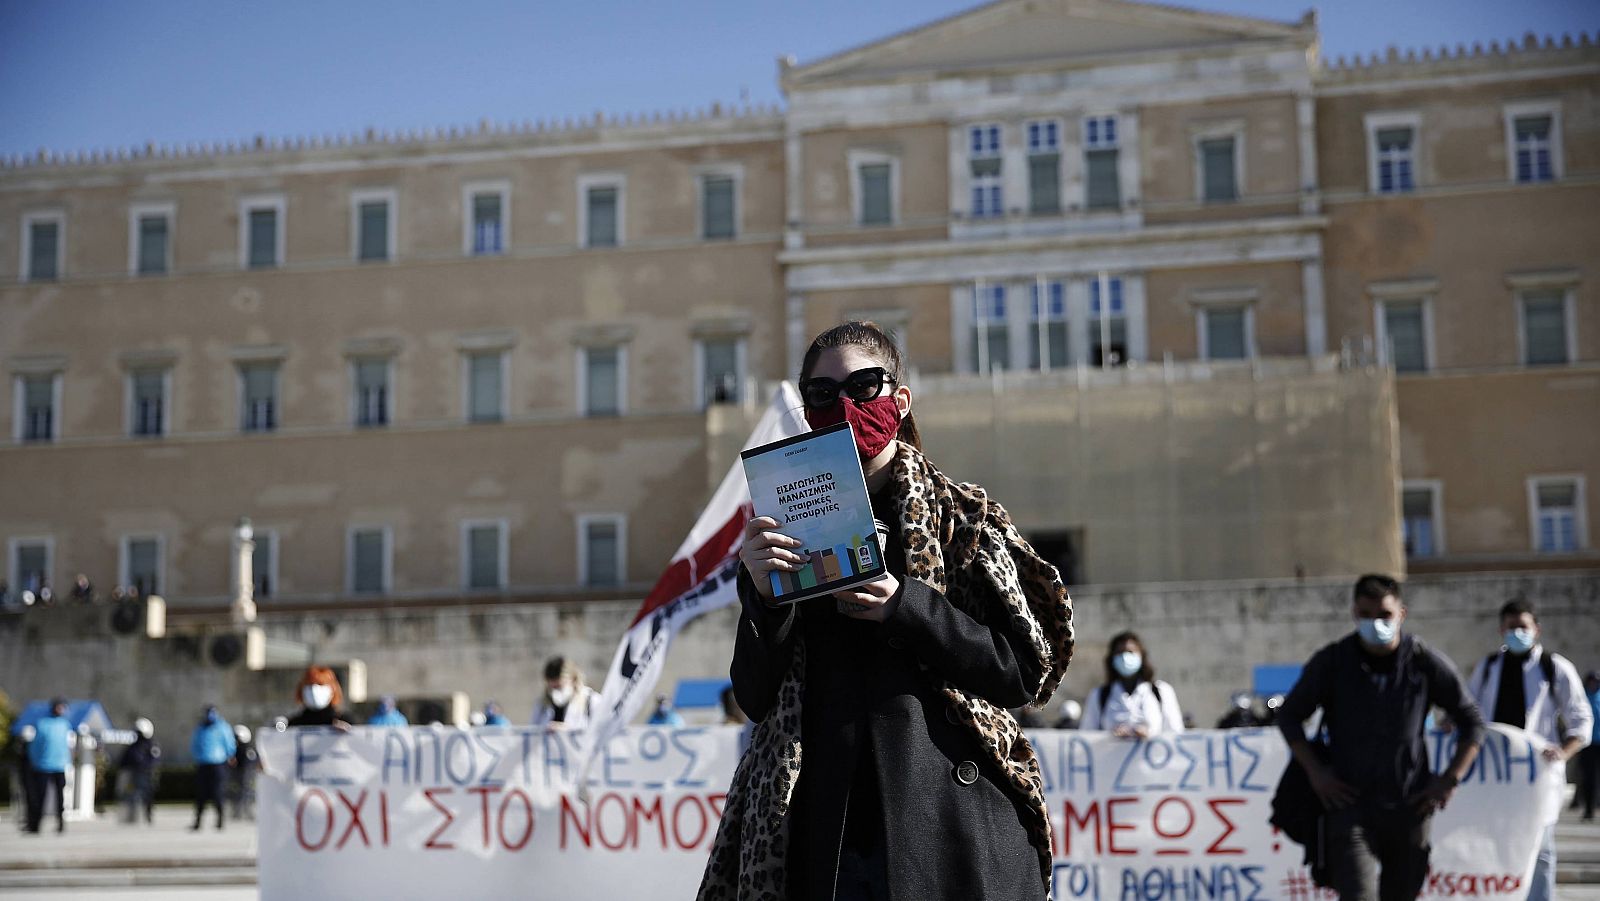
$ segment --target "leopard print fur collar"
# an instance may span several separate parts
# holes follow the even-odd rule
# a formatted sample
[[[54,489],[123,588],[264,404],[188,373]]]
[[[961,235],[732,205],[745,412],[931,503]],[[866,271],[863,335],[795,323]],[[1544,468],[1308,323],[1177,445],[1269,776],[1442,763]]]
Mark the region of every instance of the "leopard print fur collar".
[[[890,468],[908,576],[924,582],[980,622],[1002,621],[1026,637],[1042,673],[1033,704],[1043,706],[1054,693],[1072,656],[1074,638],[1070,600],[1055,568],[1041,559],[1019,534],[1004,510],[976,485],[955,483],[936,469],[918,450],[902,442]],[[806,653],[803,640],[797,637],[793,657],[772,711],[753,729],[750,745],[736,769],[698,896],[701,901],[784,901],[787,897],[786,860],[788,845],[787,813],[803,760],[800,728]],[[1043,881],[1048,886],[1052,863],[1051,829],[1037,756],[1010,712],[952,686],[922,662],[921,669],[941,689],[952,717],[972,733],[1004,778],[999,786],[1020,800],[1030,841],[1038,853]]]

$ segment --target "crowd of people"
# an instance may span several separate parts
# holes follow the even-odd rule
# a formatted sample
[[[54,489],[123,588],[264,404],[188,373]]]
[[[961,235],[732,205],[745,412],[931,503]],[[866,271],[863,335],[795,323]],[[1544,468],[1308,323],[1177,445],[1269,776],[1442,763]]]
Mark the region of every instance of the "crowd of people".
[[[7,609],[54,606],[62,600],[42,574],[34,574],[21,585],[14,587],[4,578],[0,578],[0,609]],[[143,599],[149,593],[142,584],[114,586],[108,594],[100,593],[86,574],[78,573],[65,600],[73,605],[90,606],[104,603],[117,604]]]

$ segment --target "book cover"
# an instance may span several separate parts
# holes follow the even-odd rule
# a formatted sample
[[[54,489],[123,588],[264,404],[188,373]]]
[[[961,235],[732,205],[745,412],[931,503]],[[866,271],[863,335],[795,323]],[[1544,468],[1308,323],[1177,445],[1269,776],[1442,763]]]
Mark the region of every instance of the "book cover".
[[[838,591],[883,578],[885,571],[871,504],[850,424],[841,423],[745,451],[741,455],[755,512],[778,521],[777,531],[803,542],[800,551],[810,559],[799,572],[770,572],[775,603],[790,603]]]

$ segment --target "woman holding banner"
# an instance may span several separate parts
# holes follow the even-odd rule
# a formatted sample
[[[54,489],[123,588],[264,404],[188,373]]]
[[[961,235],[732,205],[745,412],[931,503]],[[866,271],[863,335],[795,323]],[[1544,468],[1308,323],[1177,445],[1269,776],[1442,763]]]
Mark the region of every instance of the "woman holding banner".
[[[889,577],[845,592],[780,608],[770,603],[770,572],[797,572],[804,562],[796,542],[765,517],[747,523],[738,582],[742,611],[731,675],[738,701],[756,724],[733,781],[699,894],[700,899],[767,897],[799,899],[1045,897],[1051,866],[1051,839],[1038,761],[1008,708],[1045,704],[1059,683],[1073,651],[1070,603],[1056,570],[1037,555],[982,487],[952,482],[922,454],[902,359],[892,339],[872,323],[848,322],[815,338],[804,357],[799,386],[812,428],[851,422],[880,531]]]

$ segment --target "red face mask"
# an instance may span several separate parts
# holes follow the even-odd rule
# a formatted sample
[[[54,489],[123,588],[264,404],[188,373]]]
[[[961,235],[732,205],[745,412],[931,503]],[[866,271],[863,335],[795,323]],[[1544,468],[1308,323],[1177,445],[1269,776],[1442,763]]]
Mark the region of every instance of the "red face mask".
[[[841,394],[836,402],[820,409],[806,409],[806,419],[813,429],[819,429],[842,422],[850,422],[858,451],[863,460],[870,460],[882,452],[897,435],[901,418],[895,398],[891,393],[860,404]]]

